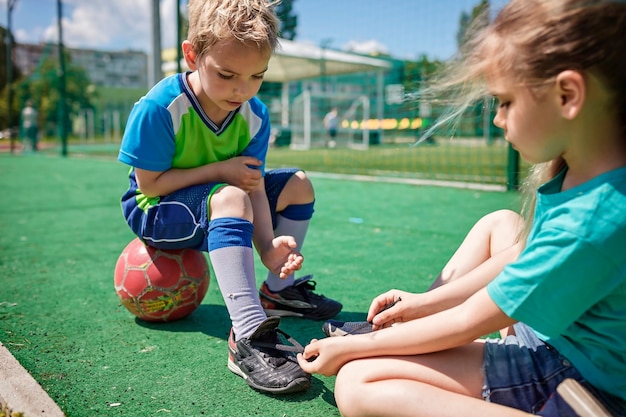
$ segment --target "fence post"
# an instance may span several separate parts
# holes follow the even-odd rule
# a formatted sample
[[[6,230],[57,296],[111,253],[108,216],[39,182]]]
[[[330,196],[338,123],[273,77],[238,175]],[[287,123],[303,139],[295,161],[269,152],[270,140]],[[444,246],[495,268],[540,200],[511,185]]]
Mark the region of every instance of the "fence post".
[[[67,109],[66,74],[62,26],[62,0],[57,0],[57,16],[58,38],[59,70],[58,68],[59,84],[59,93],[60,97],[59,108],[59,113],[60,125],[59,132],[62,146],[61,153],[62,156],[67,156],[68,152],[67,147]]]
[[[520,159],[519,152],[514,149],[509,142],[508,149],[508,153],[507,176],[507,190],[511,191],[519,189],[519,181]]]
[[[7,3],[7,28],[5,41],[6,43],[7,87],[7,116],[10,147],[10,152],[13,153],[15,149],[15,135],[13,123],[13,76],[14,72],[13,57],[13,46],[14,42],[12,31],[12,15],[13,9],[17,0],[9,0]]]

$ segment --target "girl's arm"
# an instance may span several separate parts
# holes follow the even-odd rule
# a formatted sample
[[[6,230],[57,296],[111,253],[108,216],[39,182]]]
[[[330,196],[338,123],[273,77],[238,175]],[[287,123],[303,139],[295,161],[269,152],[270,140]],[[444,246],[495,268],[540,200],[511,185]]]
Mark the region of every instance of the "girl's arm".
[[[377,297],[373,300],[369,309],[367,320],[373,322],[375,329],[387,327],[396,322],[405,322],[437,313],[459,305],[485,286],[497,276],[507,264],[517,259],[522,245],[517,244],[494,255],[474,269],[453,281],[425,293],[415,294],[392,290]],[[401,298],[402,302],[387,310],[380,312],[385,306],[399,299]]]
[[[298,354],[298,361],[305,372],[335,375],[344,364],[352,360],[372,357],[417,355],[449,349],[467,344],[482,336],[514,324],[515,320],[505,315],[491,299],[487,292],[486,288],[482,288],[463,303],[447,310],[397,326],[366,334],[335,337],[312,341],[305,349],[304,354]]]

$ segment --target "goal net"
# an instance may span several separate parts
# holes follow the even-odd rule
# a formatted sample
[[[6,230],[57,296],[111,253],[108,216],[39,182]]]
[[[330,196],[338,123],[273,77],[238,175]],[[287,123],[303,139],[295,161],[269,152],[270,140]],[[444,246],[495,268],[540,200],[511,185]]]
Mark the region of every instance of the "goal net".
[[[333,148],[338,147],[342,148],[367,149],[372,141],[377,138],[377,131],[372,132],[370,117],[370,100],[367,96],[343,93],[313,93],[309,91],[305,91],[293,100],[290,113],[290,125],[292,135],[290,149],[304,150],[327,147]],[[331,135],[325,123],[325,116],[335,108],[337,115],[337,125],[336,134]]]

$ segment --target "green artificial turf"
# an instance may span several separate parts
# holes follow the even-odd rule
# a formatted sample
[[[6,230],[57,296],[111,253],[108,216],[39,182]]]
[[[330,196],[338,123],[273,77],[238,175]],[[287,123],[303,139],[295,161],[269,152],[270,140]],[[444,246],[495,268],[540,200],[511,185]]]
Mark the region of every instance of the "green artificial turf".
[[[133,237],[122,217],[118,199],[126,187],[126,167],[111,159],[65,158],[54,156],[0,154],[0,340],[69,416],[277,416],[339,416],[333,399],[334,379],[315,375],[309,392],[285,396],[270,396],[255,391],[227,369],[227,340],[230,324],[219,290],[213,277],[204,303],[188,318],[168,324],[149,324],[137,320],[120,305],[113,287],[113,271],[118,255]],[[420,292],[427,287],[475,221],[486,212],[501,208],[517,208],[518,196],[513,194],[321,178],[312,174],[317,196],[315,212],[304,247],[305,263],[302,273],[314,273],[319,291],[345,304],[339,320],[363,320],[372,297],[393,287]],[[320,322],[284,318],[281,328],[303,343],[322,336]],[[265,275],[257,259],[257,279],[260,284]]]

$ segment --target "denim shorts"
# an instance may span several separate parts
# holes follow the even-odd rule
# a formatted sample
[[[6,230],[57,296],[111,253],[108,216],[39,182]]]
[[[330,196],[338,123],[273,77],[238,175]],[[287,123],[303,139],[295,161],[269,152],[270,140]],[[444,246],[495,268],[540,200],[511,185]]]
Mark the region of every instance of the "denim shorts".
[[[553,348],[536,337],[535,333],[526,325],[518,323],[515,327],[515,336],[508,336],[504,339],[487,339],[485,345],[483,370],[485,375],[483,398],[487,401],[507,406],[545,417],[574,417],[578,416],[558,393],[556,388],[565,378],[572,378],[579,382],[599,400],[613,416],[626,416],[626,402],[618,398],[591,386],[571,363]]]

